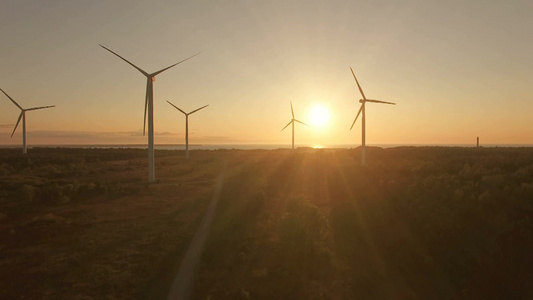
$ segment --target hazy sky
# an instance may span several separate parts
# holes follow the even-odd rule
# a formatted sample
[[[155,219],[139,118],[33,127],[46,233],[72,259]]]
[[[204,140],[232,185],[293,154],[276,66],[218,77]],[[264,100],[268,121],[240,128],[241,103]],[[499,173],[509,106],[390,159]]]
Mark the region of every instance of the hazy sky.
[[[200,51],[200,55],[157,76],[154,92],[155,143],[184,143],[184,116],[164,101],[169,100],[187,112],[209,103],[207,108],[190,117],[190,142],[208,144],[243,143],[290,143],[290,130],[280,131],[290,120],[290,100],[294,105],[296,118],[308,123],[309,110],[319,102],[330,109],[331,118],[327,126],[320,128],[296,127],[296,143],[306,145],[361,144],[361,124],[359,120],[353,130],[349,128],[359,108],[360,95],[348,67],[352,66],[368,98],[397,102],[396,106],[368,103],[367,108],[367,143],[372,144],[443,144],[474,143],[477,135],[482,143],[533,144],[533,1],[430,1],[426,0],[398,1],[126,1],[37,1],[3,0],[0,11],[0,86],[23,107],[53,105],[57,108],[27,113],[28,144],[92,144],[147,143],[142,131],[146,80],[141,73],[97,45],[101,43],[150,73],[159,70]],[[0,144],[21,144],[21,128],[9,138],[20,111],[0,93]]]

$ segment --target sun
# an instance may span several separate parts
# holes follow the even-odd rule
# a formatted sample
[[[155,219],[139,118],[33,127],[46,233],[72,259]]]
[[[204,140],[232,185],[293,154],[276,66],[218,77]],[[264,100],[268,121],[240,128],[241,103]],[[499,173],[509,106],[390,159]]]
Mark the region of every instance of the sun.
[[[328,108],[323,105],[319,104],[315,104],[311,109],[309,113],[309,120],[311,124],[312,125],[316,127],[323,127],[329,122],[330,118],[330,113]]]

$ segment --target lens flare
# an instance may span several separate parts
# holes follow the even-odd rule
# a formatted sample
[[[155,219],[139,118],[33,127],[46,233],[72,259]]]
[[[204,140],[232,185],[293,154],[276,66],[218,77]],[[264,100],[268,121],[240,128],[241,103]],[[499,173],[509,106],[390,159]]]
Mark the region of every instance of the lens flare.
[[[326,125],[329,121],[330,119],[330,113],[328,108],[322,105],[318,104],[314,106],[313,107],[309,113],[309,118],[311,125],[315,126],[316,127],[322,127]]]

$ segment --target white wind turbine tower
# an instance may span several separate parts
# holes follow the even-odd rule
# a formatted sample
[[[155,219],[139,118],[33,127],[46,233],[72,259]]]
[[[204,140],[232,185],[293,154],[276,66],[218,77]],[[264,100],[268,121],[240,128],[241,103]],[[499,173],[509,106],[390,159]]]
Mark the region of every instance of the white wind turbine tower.
[[[292,149],[294,149],[294,126],[295,122],[298,122],[304,125],[308,126],[310,126],[306,124],[296,119],[295,120],[294,113],[292,104],[292,100],[291,102],[291,110],[292,118],[290,122],[280,131],[282,131],[287,127],[292,124]]]
[[[365,165],[366,157],[366,139],[365,128],[366,124],[365,117],[365,103],[368,102],[378,103],[389,104],[395,105],[395,103],[378,100],[367,99],[365,96],[363,91],[354,73],[352,68],[350,66],[350,69],[357,84],[359,90],[363,98],[363,99],[358,100],[361,104],[360,108],[352,125],[350,128],[350,130],[352,129],[360,113],[362,112],[362,165]]]
[[[173,104],[171,102],[167,101],[168,103],[181,112],[186,116],[186,131],[185,135],[186,147],[186,157],[187,161],[189,159],[188,144],[188,121],[189,115],[190,115],[210,105],[206,105],[190,112],[188,113],[185,112]]]
[[[29,111],[55,107],[54,105],[50,106],[36,107],[25,109],[23,108],[7,94],[4,90],[0,89],[21,111],[21,112],[18,119],[13,131],[11,137],[13,136],[16,130],[21,119],[22,119],[22,127],[23,143],[22,148],[23,154],[27,154],[26,137],[26,112]]]
[[[145,135],[146,119],[147,114],[148,116],[148,156],[149,160],[148,163],[149,175],[148,182],[155,182],[155,175],[154,152],[154,138],[153,115],[153,83],[155,80],[155,76],[197,55],[201,53],[198,53],[170,66],[160,70],[153,73],[148,73],[136,66],[132,63],[127,60],[111,50],[101,45],[99,45],[103,48],[107,50],[120,58],[132,66],[144,75],[147,79],[147,83],[145,101],[145,108],[143,128],[143,135]]]

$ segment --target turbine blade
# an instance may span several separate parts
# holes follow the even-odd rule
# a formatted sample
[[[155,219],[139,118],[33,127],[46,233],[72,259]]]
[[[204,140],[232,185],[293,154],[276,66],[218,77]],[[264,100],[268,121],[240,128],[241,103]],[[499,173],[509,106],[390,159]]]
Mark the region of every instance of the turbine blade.
[[[291,103],[291,109],[292,117],[294,120],[294,114],[292,102],[291,100],[290,105]]]
[[[187,115],[187,113],[186,113],[182,110],[167,100],[167,102],[175,108],[177,109],[184,114]]]
[[[292,120],[284,127],[283,128],[281,131],[282,131],[287,127],[294,121]]]
[[[22,110],[24,109],[13,99],[3,90],[0,88],[1,91],[13,102],[16,106]]]
[[[305,123],[295,119],[294,121],[298,122],[302,124],[310,127],[309,125]]]
[[[380,103],[386,104],[390,104],[395,105],[396,103],[389,102],[385,101],[377,100],[368,99],[365,101],[369,102]]]
[[[151,79],[149,76],[147,79],[147,84],[145,100],[144,120],[143,123],[143,137],[145,134],[146,122],[148,103],[149,95],[150,91]]]
[[[364,100],[365,99],[366,101],[366,98],[362,89],[356,77],[352,68],[350,66],[350,69],[356,82],[361,94],[362,94]]]
[[[13,136],[17,128],[20,121],[23,116],[23,112],[22,110],[20,114],[17,122],[12,133],[11,137]]]
[[[203,52],[199,52],[181,61],[170,66],[160,70],[151,74],[151,76],[155,76],[163,72],[164,71],[169,69],[175,66],[192,58],[198,55]]]
[[[210,105],[206,105],[202,107],[190,112],[189,115],[194,113]]]
[[[363,103],[360,108],[357,114],[355,119],[350,128],[351,131],[355,123],[363,108],[364,103]]]
[[[101,47],[107,50],[120,58],[135,68],[139,71],[146,76],[149,76],[149,74],[132,63],[116,53],[111,50],[100,44]]]
[[[25,111],[29,111],[42,109],[54,107],[56,106],[54,105],[50,106],[36,107],[33,108],[25,109]]]

